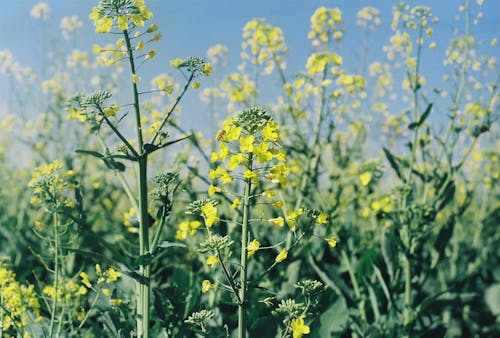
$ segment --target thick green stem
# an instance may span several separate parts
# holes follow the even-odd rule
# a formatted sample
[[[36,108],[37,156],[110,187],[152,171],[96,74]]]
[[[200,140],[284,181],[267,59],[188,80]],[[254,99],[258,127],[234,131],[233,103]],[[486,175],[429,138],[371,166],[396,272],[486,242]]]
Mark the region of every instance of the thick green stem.
[[[149,237],[149,226],[148,203],[147,172],[147,157],[145,156],[139,160],[139,201],[140,215],[139,230],[140,256],[146,255],[150,252]],[[150,270],[148,265],[141,265],[139,269],[140,274],[149,282],[146,284],[140,282],[138,288],[139,293],[137,301],[137,310],[138,314],[137,321],[138,337],[145,338],[149,338],[149,318],[150,296],[150,285],[149,281],[150,275]]]
[[[246,179],[245,186],[243,206],[243,216],[241,241],[240,278],[240,290],[239,294],[240,302],[238,305],[238,338],[246,338],[247,320],[247,315],[246,311],[247,305],[247,267],[248,249],[247,251],[248,244],[249,222],[249,211],[250,207],[249,205],[251,189],[251,179]],[[249,170],[252,170],[252,157],[250,154],[249,163]]]
[[[138,177],[139,191],[139,233],[140,257],[150,253],[149,234],[148,198],[147,175],[147,154],[144,149],[141,121],[141,116],[139,100],[139,96],[136,82],[132,81],[133,96],[134,102],[133,102],[135,117],[138,151],[141,155],[138,159],[139,179]],[[147,264],[139,266],[139,272],[148,283],[137,282],[136,286],[137,296],[137,336],[140,338],[149,338],[149,318],[150,296],[150,269]],[[130,70],[132,76],[136,75],[135,65],[133,51],[128,31],[124,29],[123,33],[125,42],[127,47]]]

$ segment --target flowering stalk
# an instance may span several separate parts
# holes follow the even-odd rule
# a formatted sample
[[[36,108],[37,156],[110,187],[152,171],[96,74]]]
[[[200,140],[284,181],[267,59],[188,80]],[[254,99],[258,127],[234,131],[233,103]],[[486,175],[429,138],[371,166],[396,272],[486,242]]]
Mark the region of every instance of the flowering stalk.
[[[250,208],[249,204],[250,200],[250,195],[252,183],[250,178],[245,179],[245,187],[243,199],[243,211],[242,234],[241,242],[240,277],[240,302],[238,305],[238,338],[246,338],[247,318],[246,308],[247,302],[247,270],[248,248],[249,218]],[[248,160],[248,170],[252,171],[252,165],[253,157],[250,153]]]

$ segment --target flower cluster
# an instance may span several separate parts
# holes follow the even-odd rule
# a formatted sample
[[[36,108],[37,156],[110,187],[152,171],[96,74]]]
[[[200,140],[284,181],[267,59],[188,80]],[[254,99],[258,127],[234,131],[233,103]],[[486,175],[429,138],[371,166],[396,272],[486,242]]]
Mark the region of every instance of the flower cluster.
[[[153,14],[148,10],[144,3],[144,0],[101,0],[98,6],[94,7],[91,14],[88,17],[94,21],[96,33],[107,33],[111,31],[113,27],[120,31],[122,31],[135,27],[140,27],[144,26],[146,21],[152,18]]]
[[[243,30],[243,37],[244,41],[242,45],[243,49],[242,58],[261,65],[265,65],[263,74],[267,75],[271,74],[276,64],[282,71],[287,67],[283,57],[289,50],[285,43],[283,34],[280,28],[271,25],[262,19],[255,19],[247,23]]]
[[[342,13],[340,9],[336,8],[319,7],[314,13],[311,18],[311,29],[308,36],[312,41],[313,46],[320,47],[318,46],[327,45],[332,39],[341,40],[344,30],[338,26],[342,23]]]
[[[230,117],[223,123],[223,127],[217,134],[217,139],[220,143],[219,151],[211,154],[211,161],[221,164],[210,171],[209,176],[212,180],[220,180],[223,185],[232,182],[234,178],[249,179],[256,185],[262,177],[285,186],[287,182],[288,169],[285,163],[286,155],[281,148],[278,124],[274,122],[263,108],[250,108],[241,112],[234,118]],[[258,163],[255,167],[254,162]]]
[[[29,284],[25,285],[20,284],[16,279],[16,275],[9,267],[7,263],[4,259],[0,259],[0,331],[7,335],[11,334],[15,335],[16,329],[20,329],[26,326],[34,315],[36,322],[43,320],[40,314],[40,304],[33,286]]]
[[[96,292],[99,292],[110,298],[110,303],[114,305],[119,305],[123,300],[111,297],[113,294],[111,290],[112,284],[118,282],[122,275],[120,272],[116,271],[113,267],[103,270],[100,264],[96,264],[95,269],[96,279],[92,280],[88,274],[82,271],[78,274],[81,279],[79,289],[83,288],[82,292],[87,293],[88,290],[92,290]]]
[[[123,33],[123,38],[118,39],[115,45],[110,45],[103,47],[94,44],[93,52],[99,55],[97,59],[99,63],[109,66],[114,65],[117,61],[130,57],[133,51],[143,53],[137,57],[148,60],[156,56],[157,51],[154,49],[142,52],[148,43],[161,40],[162,36],[158,31],[158,25],[152,24],[143,31],[137,30],[132,37],[130,33],[138,28],[145,26],[145,22],[152,18],[153,15],[144,4],[144,0],[103,0],[94,8],[89,16],[94,22],[96,33]],[[132,79],[135,84],[140,80],[136,74],[132,74]],[[143,39],[146,35],[149,39]]]
[[[60,161],[56,160],[48,164],[42,165],[36,168],[28,185],[33,189],[33,196],[31,199],[31,203],[35,205],[44,205],[49,211],[60,211],[65,208],[72,208],[75,206],[75,202],[73,198],[69,197],[69,193],[73,192],[76,186],[76,182],[73,178],[76,173],[72,170],[63,170],[64,168],[63,164]]]

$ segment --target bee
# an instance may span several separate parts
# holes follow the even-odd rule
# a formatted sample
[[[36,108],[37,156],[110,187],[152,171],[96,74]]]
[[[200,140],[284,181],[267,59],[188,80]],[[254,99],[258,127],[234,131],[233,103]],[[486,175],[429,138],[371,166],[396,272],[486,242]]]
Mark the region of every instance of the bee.
[[[220,130],[217,134],[217,141],[221,141],[224,137],[226,135],[226,131],[224,130]]]

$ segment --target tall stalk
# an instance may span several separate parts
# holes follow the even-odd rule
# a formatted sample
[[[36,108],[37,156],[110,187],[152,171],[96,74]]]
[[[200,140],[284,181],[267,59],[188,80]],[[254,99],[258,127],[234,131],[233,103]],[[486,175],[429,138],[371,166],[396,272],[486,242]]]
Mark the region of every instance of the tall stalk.
[[[247,320],[246,306],[247,304],[247,269],[248,249],[247,251],[248,244],[249,222],[249,208],[251,185],[251,179],[248,177],[245,181],[245,185],[243,207],[243,216],[241,240],[240,279],[240,286],[239,295],[240,301],[238,305],[238,338],[246,338]],[[250,154],[248,159],[249,165],[249,170],[252,170],[252,155]]]
[[[54,212],[53,216],[54,238],[54,296],[52,300],[51,311],[51,315],[49,329],[49,337],[53,336],[54,327],[57,308],[58,281],[59,273],[59,239],[57,214]]]
[[[139,157],[137,161],[138,165],[138,194],[139,208],[138,212],[139,216],[139,256],[142,257],[150,252],[149,243],[149,227],[148,204],[147,169],[147,154],[143,146],[143,140],[139,95],[136,82],[132,80],[133,102],[136,127],[136,134],[138,147]],[[149,338],[149,317],[150,295],[150,282],[146,283],[137,281],[136,289],[137,291],[137,333],[138,337],[145,338]],[[127,48],[129,65],[132,77],[136,75],[134,57],[129,35],[127,30],[123,31],[124,38]],[[146,281],[149,281],[150,275],[150,270],[148,265],[140,265],[139,272]]]

